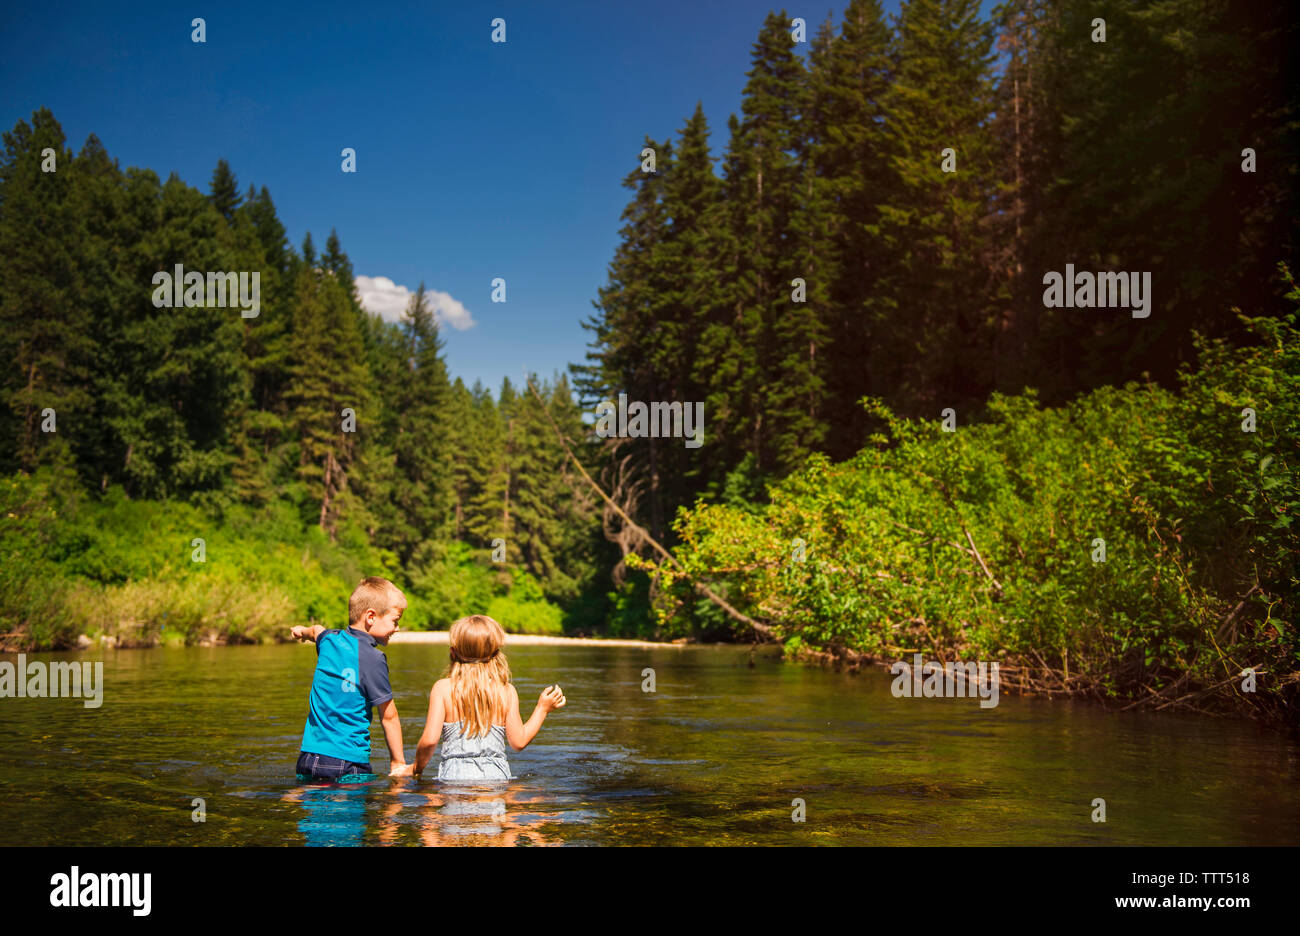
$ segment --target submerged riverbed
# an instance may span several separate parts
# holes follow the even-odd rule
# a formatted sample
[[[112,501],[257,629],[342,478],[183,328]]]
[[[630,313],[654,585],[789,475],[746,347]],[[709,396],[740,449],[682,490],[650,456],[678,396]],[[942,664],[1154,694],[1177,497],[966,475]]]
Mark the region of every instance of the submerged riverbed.
[[[789,664],[731,647],[514,646],[508,652],[526,719],[543,685],[560,682],[569,704],[550,716],[531,747],[509,757],[516,780],[494,790],[456,790],[428,780],[386,778],[342,788],[299,785],[294,776],[315,656],[311,646],[279,645],[27,654],[27,661],[103,660],[102,706],[88,709],[80,699],[0,698],[0,844],[342,845],[347,844],[905,844],[1300,845],[1300,744],[1248,722],[1165,714],[1108,713],[1089,703],[1002,696],[996,708],[980,708],[978,699],[894,698],[886,670],[851,675]],[[429,687],[446,665],[446,646],[396,643],[386,650],[409,760],[423,725]],[[386,773],[387,757],[375,724],[373,766]],[[645,668],[653,668],[657,692],[642,692]],[[1091,821],[1097,798],[1105,799],[1106,822]],[[807,821],[791,820],[799,799]]]

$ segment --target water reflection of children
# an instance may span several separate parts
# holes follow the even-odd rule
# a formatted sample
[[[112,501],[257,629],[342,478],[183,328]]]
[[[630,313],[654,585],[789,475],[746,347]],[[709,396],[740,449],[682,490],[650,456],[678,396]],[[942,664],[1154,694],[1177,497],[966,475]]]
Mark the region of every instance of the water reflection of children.
[[[548,827],[558,827],[560,811],[530,809],[530,805],[541,802],[541,796],[500,785],[441,785],[435,793],[417,794],[423,801],[423,806],[411,810],[411,794],[386,806],[379,841],[388,844],[394,843],[399,819],[404,825],[413,821],[418,823],[419,842],[427,846],[466,845],[484,845],[501,846],[562,844],[558,837],[548,842]]]
[[[308,846],[359,846],[363,844],[366,830],[366,808],[369,797],[376,793],[378,784],[374,782],[359,782],[306,785],[290,792],[284,797],[286,801],[297,803],[304,811],[297,825]],[[385,786],[390,782],[382,781]]]

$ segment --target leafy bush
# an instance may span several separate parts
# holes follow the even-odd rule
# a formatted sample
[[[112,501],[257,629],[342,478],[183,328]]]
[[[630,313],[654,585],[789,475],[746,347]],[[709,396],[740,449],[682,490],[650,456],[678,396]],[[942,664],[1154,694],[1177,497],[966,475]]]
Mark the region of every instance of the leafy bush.
[[[410,572],[403,572],[392,554],[344,536],[332,543],[315,525],[304,529],[287,505],[273,502],[259,512],[237,505],[206,511],[186,502],[130,500],[114,487],[100,499],[80,494],[74,479],[47,470],[33,476],[17,474],[0,481],[0,511],[6,521],[0,529],[0,634],[6,645],[21,649],[71,646],[80,635],[114,637],[124,645],[284,640],[293,624],[320,623],[337,627],[346,622],[348,595],[361,576],[372,574],[387,576],[406,591],[409,607],[402,624],[408,629],[443,629],[464,613],[496,607],[506,628],[533,633],[560,633],[561,610],[547,602],[537,582],[521,570],[506,571],[487,562],[487,554],[460,543],[431,545],[420,553]],[[201,538],[204,562],[192,561]]]
[[[1201,341],[1199,369],[1184,371],[1179,393],[1149,383],[1100,388],[1059,409],[1041,409],[1032,390],[989,400],[986,420],[946,433],[938,422],[899,419],[879,401],[863,402],[889,429],[853,459],[839,465],[813,455],[802,470],[770,488],[770,503],[761,512],[725,504],[699,504],[677,518],[683,574],[661,566],[668,588],[658,613],[666,622],[693,618],[697,602],[689,582],[705,580],[750,617],[770,623],[787,647],[894,659],[915,651],[992,660],[1063,690],[1132,697],[1167,688],[1172,695],[1231,681],[1248,665],[1262,672],[1257,703],[1284,707],[1300,679],[1300,645],[1295,638],[1300,542],[1293,522],[1300,502],[1300,335],[1294,314],[1282,319],[1241,319],[1256,340],[1246,348]],[[1247,406],[1255,411],[1255,432],[1242,431]]]
[[[511,571],[512,586],[508,594],[495,596],[489,603],[486,613],[500,623],[507,631],[525,634],[558,635],[563,632],[563,613],[561,609],[545,601],[540,585],[522,570],[516,569]]]

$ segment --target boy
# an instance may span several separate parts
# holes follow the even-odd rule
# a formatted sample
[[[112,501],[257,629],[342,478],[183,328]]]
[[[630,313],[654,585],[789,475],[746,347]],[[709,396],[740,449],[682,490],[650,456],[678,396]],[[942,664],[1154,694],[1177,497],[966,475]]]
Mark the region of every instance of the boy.
[[[318,659],[309,698],[309,712],[296,769],[300,779],[337,780],[345,775],[370,774],[370,724],[372,707],[378,708],[391,760],[391,775],[409,775],[410,768],[405,763],[400,724],[389,681],[387,660],[376,644],[387,644],[408,604],[402,592],[386,579],[370,576],[359,583],[349,599],[349,628],[331,630],[319,625],[292,627],[291,634],[299,640],[316,642]]]

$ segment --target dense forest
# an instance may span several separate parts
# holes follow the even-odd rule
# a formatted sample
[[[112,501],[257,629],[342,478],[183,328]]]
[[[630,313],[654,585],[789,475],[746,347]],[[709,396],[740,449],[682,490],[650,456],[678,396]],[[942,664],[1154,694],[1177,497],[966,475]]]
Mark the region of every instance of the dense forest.
[[[522,630],[781,639],[790,647],[879,652],[911,646],[917,619],[942,650],[1036,655],[1071,688],[1070,651],[1089,659],[1088,690],[1132,694],[1213,668],[1186,649],[1229,610],[1232,640],[1262,640],[1270,665],[1295,667],[1294,600],[1295,411],[1279,399],[1296,364],[1284,261],[1297,267],[1300,109],[1290,63],[1300,32],[1285,5],[1184,1],[1009,0],[984,19],[977,0],[910,0],[888,19],[877,0],[850,0],[843,15],[797,33],[784,10],[761,23],[741,101],[718,157],[700,105],[675,136],[630,147],[621,239],[589,319],[590,353],[571,373],[489,389],[449,380],[437,323],[420,289],[399,325],[364,310],[339,235],[291,246],[266,185],[244,188],[221,160],[205,192],[142,168],[121,169],[92,135],[75,154],[47,109],[8,131],[0,172],[0,342],[10,363],[0,383],[0,471],[4,472],[0,615],[12,645],[68,645],[82,633],[176,640],[263,638],[304,619],[335,620],[340,596],[362,572],[389,574],[413,595],[411,624],[437,628],[475,606]],[[841,556],[840,574],[903,574],[898,528],[942,542],[995,536],[1000,546],[968,545],[981,561],[940,579],[908,573],[927,596],[922,608],[832,579],[809,589],[819,566],[782,561],[783,591],[745,577],[821,529],[824,496],[841,498],[834,510],[874,517],[893,502],[858,472],[916,476],[935,458],[980,468],[989,487],[975,494],[931,465],[944,506],[1017,513],[1050,532],[1034,543],[906,498]],[[1103,610],[1094,583],[1057,581],[1049,633],[1020,628],[1044,597],[1039,591],[983,622],[953,590],[997,581],[999,603],[1025,574],[1051,583],[1104,528],[1063,540],[1057,500],[987,501],[998,484],[1041,484],[1054,460],[1111,448],[1133,478],[1150,468],[1150,439],[1188,456],[1159,477],[1162,495],[1069,472],[1094,520],[1180,569],[1175,601],[1133,570]],[[587,414],[622,393],[632,400],[704,404],[703,446],[659,438],[595,438]],[[229,308],[155,308],[153,276],[174,268],[261,272],[261,312],[253,319]],[[1067,269],[1149,273],[1148,317],[1113,308],[1048,308],[1043,277]],[[1196,634],[1167,635],[1185,602],[1198,602]],[[1262,361],[1273,346],[1282,377],[1242,376]],[[1254,433],[1224,434],[1247,406],[1259,415]],[[860,548],[901,563],[894,573],[863,556],[844,564]],[[1155,431],[1132,407],[1173,413]],[[1253,482],[1222,467],[1253,455]],[[708,583],[732,613],[682,585]],[[1097,633],[1120,634],[1121,649],[1099,651]],[[1224,497],[1255,512],[1223,514]]]
[[[522,393],[507,380],[496,394],[449,380],[436,320],[421,284],[399,325],[384,321],[360,307],[350,261],[333,231],[318,254],[309,233],[298,251],[290,247],[266,186],[242,193],[228,164],[218,162],[206,196],[174,176],[162,183],[151,170],[120,169],[93,135],[74,157],[53,115],[43,110],[8,134],[0,187],[0,287],[8,368],[4,380],[2,468],[9,473],[8,515],[32,520],[9,528],[6,562],[5,612],[41,641],[66,641],[82,630],[117,632],[124,620],[137,624],[136,640],[158,636],[166,610],[178,636],[210,626],[222,636],[258,636],[302,618],[337,618],[338,595],[366,569],[386,571],[427,601],[413,603],[411,625],[442,626],[467,604],[491,604],[521,629],[560,630],[562,605],[579,621],[589,595],[596,595],[588,619],[600,612],[604,596],[592,591],[605,543],[582,491],[574,491],[551,421],[577,434],[582,419],[563,375]],[[191,269],[260,272],[259,314],[247,318],[232,308],[155,308],[152,276],[179,263]],[[60,601],[60,581],[106,587],[73,589],[79,600]],[[276,595],[274,621],[250,607]],[[195,560],[193,538],[203,539],[203,558]],[[50,153],[57,170],[41,171]]]
[[[1300,103],[1286,68],[1300,34],[1284,5],[1173,0],[1159,3],[1010,2],[983,22],[976,0],[915,0],[888,26],[877,2],[853,0],[837,34],[828,20],[811,38],[806,60],[794,51],[788,15],[768,15],[755,45],[740,117],[731,119],[720,179],[713,170],[707,122],[698,106],[675,140],[645,141],[657,153],[656,172],[631,171],[623,239],[591,321],[596,347],[575,382],[588,405],[624,390],[630,399],[705,401],[707,445],[699,452],[651,439],[627,444],[645,488],[644,515],[655,535],[664,535],[676,510],[700,496],[760,498],[763,482],[790,473],[813,451],[839,460],[853,456],[881,426],[858,402],[866,396],[884,399],[901,415],[936,419],[948,407],[965,423],[979,418],[989,393],[1036,388],[1043,404],[1059,404],[1088,389],[1143,376],[1171,386],[1181,364],[1193,362],[1193,330],[1211,337],[1243,337],[1232,308],[1273,316],[1286,310],[1275,264],[1297,256]],[[1154,285],[1153,311],[1143,320],[1116,310],[1044,309],[1042,277],[1069,264],[1080,270],[1149,271]],[[1093,42],[1095,18],[1105,19],[1106,42]],[[1245,148],[1255,151],[1255,172],[1242,171]]]

